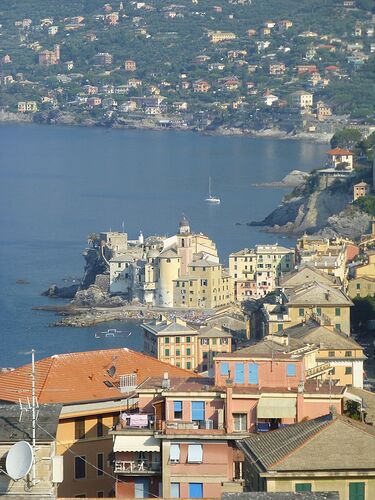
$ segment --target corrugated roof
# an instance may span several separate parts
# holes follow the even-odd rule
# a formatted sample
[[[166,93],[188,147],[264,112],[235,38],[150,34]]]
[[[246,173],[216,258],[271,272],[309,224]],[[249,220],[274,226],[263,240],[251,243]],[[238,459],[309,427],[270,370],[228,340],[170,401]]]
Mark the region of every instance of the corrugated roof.
[[[162,376],[164,372],[168,372],[170,376],[191,377],[191,372],[168,364],[151,357],[126,348],[115,349],[101,350],[54,355],[36,362],[36,393],[39,403],[71,403],[104,400],[120,399],[125,396],[118,389],[120,375],[136,373],[138,385],[149,377]],[[31,365],[24,365],[0,376],[0,400],[17,402],[20,398],[23,402],[31,397]],[[107,371],[113,366],[116,368],[115,374],[111,377]],[[105,385],[106,381],[110,382],[109,386]]]

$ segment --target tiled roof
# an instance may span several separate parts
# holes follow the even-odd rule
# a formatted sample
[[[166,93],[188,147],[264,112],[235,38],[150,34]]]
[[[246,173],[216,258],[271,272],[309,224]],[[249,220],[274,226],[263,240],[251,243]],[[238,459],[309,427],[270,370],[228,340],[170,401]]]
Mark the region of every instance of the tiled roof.
[[[164,320],[160,322],[154,321],[142,324],[146,329],[155,333],[156,334],[162,334],[160,335],[169,334],[182,334],[193,335],[197,333],[196,330],[187,325],[180,324],[179,322]]]
[[[280,280],[280,287],[293,288],[304,284],[310,282],[314,281],[332,286],[339,285],[341,284],[341,280],[337,277],[329,274],[321,270],[308,265],[301,264],[301,266],[298,271],[294,272],[285,273]]]
[[[22,440],[30,441],[32,437],[32,416],[31,411],[22,411],[22,417],[19,404],[7,404],[0,406],[0,442],[14,442]],[[38,424],[36,428],[36,437],[37,441],[49,442],[53,440],[53,436],[56,436],[57,425],[61,410],[62,405],[58,404],[49,404],[47,405],[39,405],[38,412]]]
[[[346,294],[340,290],[315,281],[301,286],[290,291],[286,291],[286,295],[288,299],[288,305],[315,306],[353,306],[352,302]]]
[[[350,151],[342,148],[335,148],[328,151],[327,152],[328,155],[342,155],[346,156],[348,155],[352,155],[354,154]]]
[[[199,329],[198,334],[198,336],[202,337],[213,338],[223,338],[231,337],[233,336],[229,333],[224,331],[216,327],[208,326]]]
[[[120,375],[136,373],[138,385],[148,377],[161,376],[167,371],[171,376],[178,376],[182,377],[191,376],[191,372],[173,366],[151,357],[126,348],[101,350],[54,355],[36,362],[36,395],[39,403],[69,403],[119,399],[125,397],[118,389]],[[31,365],[24,365],[0,376],[0,401],[16,401],[20,399],[24,401],[31,397]],[[111,377],[107,371],[113,366],[116,368],[115,374]],[[105,384],[105,380],[114,385],[109,387]]]
[[[264,470],[287,471],[306,471],[329,470],[333,471],[371,469],[375,469],[375,429],[367,425],[342,416],[327,415],[315,419],[287,426],[281,429],[265,433],[255,435],[238,442],[239,446],[248,458],[259,465]],[[351,450],[345,454],[343,450]]]

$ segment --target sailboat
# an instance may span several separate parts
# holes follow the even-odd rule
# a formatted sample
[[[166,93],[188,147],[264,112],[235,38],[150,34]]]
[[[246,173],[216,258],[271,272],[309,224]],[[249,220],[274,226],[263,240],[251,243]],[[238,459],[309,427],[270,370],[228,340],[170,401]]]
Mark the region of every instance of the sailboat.
[[[211,194],[211,177],[209,177],[209,181],[208,185],[209,189],[209,194],[205,201],[212,204],[220,204],[220,198]]]

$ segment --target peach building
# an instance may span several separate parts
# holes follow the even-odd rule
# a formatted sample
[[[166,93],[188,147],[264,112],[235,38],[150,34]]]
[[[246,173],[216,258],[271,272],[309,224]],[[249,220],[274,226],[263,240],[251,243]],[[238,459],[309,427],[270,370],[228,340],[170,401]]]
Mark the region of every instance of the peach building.
[[[355,202],[358,198],[369,195],[371,190],[370,185],[367,183],[362,181],[362,182],[355,184],[353,190],[353,199]]]

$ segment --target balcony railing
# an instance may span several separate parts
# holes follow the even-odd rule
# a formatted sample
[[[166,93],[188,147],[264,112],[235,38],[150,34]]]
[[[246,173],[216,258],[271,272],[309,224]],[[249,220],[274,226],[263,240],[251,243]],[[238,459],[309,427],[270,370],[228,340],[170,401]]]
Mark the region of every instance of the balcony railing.
[[[305,374],[306,378],[307,379],[316,377],[321,375],[331,370],[332,368],[331,364],[329,363],[324,363],[311,368],[306,370]]]
[[[207,430],[218,429],[217,425],[215,426],[213,420],[204,420],[200,421],[190,421],[192,422],[184,421],[166,421],[166,429],[188,430],[197,429],[205,429]]]
[[[160,462],[152,462],[144,460],[137,460],[133,461],[127,460],[116,460],[115,465],[114,472],[117,473],[130,474],[134,474],[152,472],[160,472],[161,468]]]

